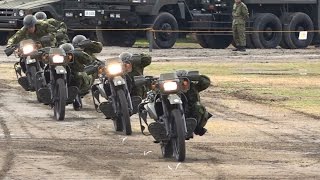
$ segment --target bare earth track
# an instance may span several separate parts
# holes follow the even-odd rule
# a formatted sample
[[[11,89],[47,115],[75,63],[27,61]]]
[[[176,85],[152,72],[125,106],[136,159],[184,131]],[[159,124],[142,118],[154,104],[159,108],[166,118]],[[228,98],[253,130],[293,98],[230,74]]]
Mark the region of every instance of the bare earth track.
[[[215,91],[213,86],[203,93],[203,101],[214,115],[208,125],[209,133],[202,137],[197,137],[187,142],[187,156],[186,161],[180,164],[172,160],[162,159],[159,145],[152,142],[153,138],[143,136],[140,132],[137,116],[132,117],[133,135],[127,137],[114,132],[112,122],[104,119],[103,115],[95,112],[90,97],[85,99],[84,109],[79,112],[74,111],[70,105],[67,108],[65,121],[58,122],[53,119],[53,112],[49,107],[37,103],[34,93],[23,91],[14,80],[14,76],[0,75],[0,179],[173,179],[310,179],[320,179],[320,119],[294,111],[282,108],[227,96]],[[215,63],[230,61],[255,61],[259,62],[272,61],[319,61],[320,55],[316,49],[297,50],[250,50],[245,54],[232,53],[230,49],[217,51],[198,49],[174,49],[172,50],[155,50],[152,54],[155,61],[184,61],[192,63],[199,61],[209,61]],[[125,50],[136,52],[148,51],[140,48],[127,49],[114,47],[105,49],[100,57],[112,57]],[[7,58],[1,54],[1,62],[10,65],[17,60],[13,57]]]

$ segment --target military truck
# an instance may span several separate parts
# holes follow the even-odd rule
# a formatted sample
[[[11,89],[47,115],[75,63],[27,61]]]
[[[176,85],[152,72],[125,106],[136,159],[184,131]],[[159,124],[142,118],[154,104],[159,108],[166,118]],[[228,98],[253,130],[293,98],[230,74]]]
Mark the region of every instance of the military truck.
[[[175,43],[179,33],[177,31],[185,33],[190,31],[195,32],[196,39],[201,46],[205,48],[209,48],[220,49],[228,47],[232,41],[231,25],[232,21],[231,13],[234,0],[38,0],[30,2],[26,0],[7,0],[7,2],[0,3],[0,27],[2,31],[0,38],[4,38],[12,29],[21,27],[23,15],[27,14],[34,13],[40,10],[45,12],[51,17],[65,21],[70,30],[82,30],[82,32],[95,33],[98,39],[106,45],[131,46],[135,43],[137,34],[145,34],[145,28],[151,28],[155,30],[153,33],[148,33],[147,38],[153,38],[153,46],[156,48],[171,48]],[[320,12],[319,14],[320,5],[319,0],[242,0],[247,4],[250,14],[250,18],[247,25],[248,34],[247,37],[247,46],[251,48],[274,48],[279,45],[284,48],[305,48],[313,42],[319,28]],[[307,35],[304,31],[308,31]]]

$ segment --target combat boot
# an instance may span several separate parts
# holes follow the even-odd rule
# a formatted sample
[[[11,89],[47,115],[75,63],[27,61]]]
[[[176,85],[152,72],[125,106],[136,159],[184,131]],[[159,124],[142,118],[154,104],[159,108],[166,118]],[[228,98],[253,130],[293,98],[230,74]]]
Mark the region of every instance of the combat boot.
[[[240,46],[239,51],[243,52],[247,51],[246,50],[245,46]]]

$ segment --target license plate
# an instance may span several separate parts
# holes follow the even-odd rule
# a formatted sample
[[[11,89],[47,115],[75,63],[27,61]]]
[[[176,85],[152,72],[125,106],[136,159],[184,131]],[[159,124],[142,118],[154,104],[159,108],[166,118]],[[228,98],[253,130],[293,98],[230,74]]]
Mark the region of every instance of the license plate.
[[[85,10],[85,16],[94,17],[95,15],[95,11],[93,10],[94,11],[89,10]]]

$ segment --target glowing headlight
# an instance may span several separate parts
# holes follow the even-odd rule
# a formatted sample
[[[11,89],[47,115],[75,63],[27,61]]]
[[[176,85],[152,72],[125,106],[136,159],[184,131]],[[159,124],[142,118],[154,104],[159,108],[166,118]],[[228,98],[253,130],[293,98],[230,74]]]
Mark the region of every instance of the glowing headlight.
[[[24,46],[23,45],[22,52],[23,50],[23,54],[26,54],[24,55],[29,54],[34,51],[34,49],[33,45],[29,44]]]
[[[19,10],[18,14],[20,15],[18,16],[24,16],[24,11],[23,10]]]
[[[64,61],[64,57],[60,55],[54,55],[52,58],[52,62],[55,63],[60,64],[58,63],[63,63]]]
[[[172,91],[177,90],[178,86],[177,82],[171,81],[169,82],[165,82],[163,85],[164,91]]]
[[[141,0],[132,0],[133,3],[141,3]]]
[[[108,65],[107,70],[109,74],[114,75],[121,73],[122,73],[122,64],[118,63],[114,64],[112,64]]]

